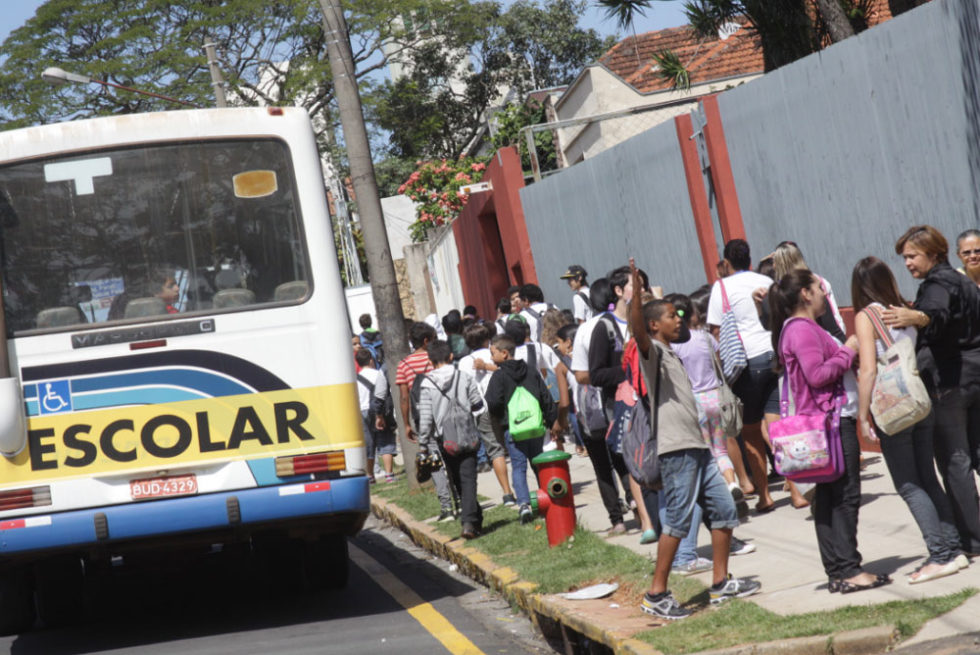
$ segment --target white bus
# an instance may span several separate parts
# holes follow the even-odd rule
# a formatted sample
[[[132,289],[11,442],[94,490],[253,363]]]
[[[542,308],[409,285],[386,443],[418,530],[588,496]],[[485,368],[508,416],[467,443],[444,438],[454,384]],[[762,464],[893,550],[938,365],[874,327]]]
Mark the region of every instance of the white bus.
[[[321,586],[344,586],[348,568],[346,537],[359,531],[370,509],[364,445],[344,297],[313,132],[305,111],[289,107],[179,111],[100,118],[0,132],[0,258],[5,326],[0,347],[0,632],[28,630],[38,612],[43,623],[52,624],[77,611],[87,573],[147,549],[213,550],[230,545],[299,567],[294,574]]]

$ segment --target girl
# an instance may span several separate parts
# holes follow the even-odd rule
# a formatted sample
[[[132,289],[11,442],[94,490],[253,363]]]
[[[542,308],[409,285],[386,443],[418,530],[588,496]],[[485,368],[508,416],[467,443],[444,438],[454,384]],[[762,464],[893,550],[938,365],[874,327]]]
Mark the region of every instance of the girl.
[[[856,357],[857,338],[851,335],[842,347],[815,321],[826,309],[825,295],[819,278],[808,270],[798,269],[790,272],[772,286],[768,295],[772,320],[772,343],[777,356],[777,364],[784,372],[784,384],[788,384],[798,414],[823,415],[832,408],[839,392],[844,374],[850,369]],[[844,474],[833,482],[817,484],[814,497],[814,516],[819,549],[831,592],[849,593],[879,587],[892,581],[885,575],[876,575],[862,570],[860,553],[857,548],[857,522],[860,503],[860,449],[855,418],[841,417],[840,436],[845,464]]]
[[[908,506],[924,538],[930,556],[908,577],[910,585],[958,573],[961,563],[966,566],[969,560],[959,552],[959,536],[953,523],[951,506],[937,479],[933,460],[931,420],[927,419],[896,434],[882,437],[880,443],[882,454],[896,489]],[[851,284],[860,362],[858,427],[860,434],[873,441],[877,440],[870,415],[871,398],[877,373],[876,360],[885,350],[871,319],[872,312],[878,315],[888,306],[905,306],[895,279],[887,264],[874,257],[867,257],[858,262],[853,271]],[[892,340],[915,339],[916,329],[907,328],[888,328]]]

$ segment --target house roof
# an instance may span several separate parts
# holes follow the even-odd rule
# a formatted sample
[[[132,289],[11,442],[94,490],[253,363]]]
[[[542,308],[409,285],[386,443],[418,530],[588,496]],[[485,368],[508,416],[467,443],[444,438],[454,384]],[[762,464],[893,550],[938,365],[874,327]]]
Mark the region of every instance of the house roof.
[[[746,20],[742,18],[740,29],[726,39],[699,37],[687,26],[666,29],[638,35],[635,40],[632,36],[622,40],[600,58],[598,62],[642,94],[672,89],[673,81],[662,76],[654,56],[664,50],[673,51],[687,70],[692,85],[740,76],[764,73],[764,63],[760,40],[755,31],[745,26]]]

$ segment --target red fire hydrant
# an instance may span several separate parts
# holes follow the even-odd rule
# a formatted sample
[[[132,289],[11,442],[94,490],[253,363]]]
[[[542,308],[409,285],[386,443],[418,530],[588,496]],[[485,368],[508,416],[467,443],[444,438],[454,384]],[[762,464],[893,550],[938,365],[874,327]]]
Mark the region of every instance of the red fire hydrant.
[[[558,545],[573,535],[575,528],[575,513],[568,461],[572,456],[558,449],[537,456],[531,461],[538,473],[539,485],[536,496],[531,498],[532,509],[545,518],[550,548]]]

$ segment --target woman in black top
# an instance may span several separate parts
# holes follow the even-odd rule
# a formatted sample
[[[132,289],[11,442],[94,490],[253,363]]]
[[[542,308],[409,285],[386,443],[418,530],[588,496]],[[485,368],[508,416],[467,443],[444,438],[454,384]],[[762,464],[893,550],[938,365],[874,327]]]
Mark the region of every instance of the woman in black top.
[[[948,243],[942,234],[932,226],[911,227],[896,243],[896,252],[904,258],[906,267],[914,278],[922,280],[913,308],[892,306],[882,314],[887,325],[897,327],[918,327],[917,361],[921,376],[930,392],[934,408],[934,447],[937,463],[953,505],[955,523],[965,551],[972,554],[980,553],[980,504],[974,474],[980,465],[980,291],[970,279],[954,270],[948,262]]]

